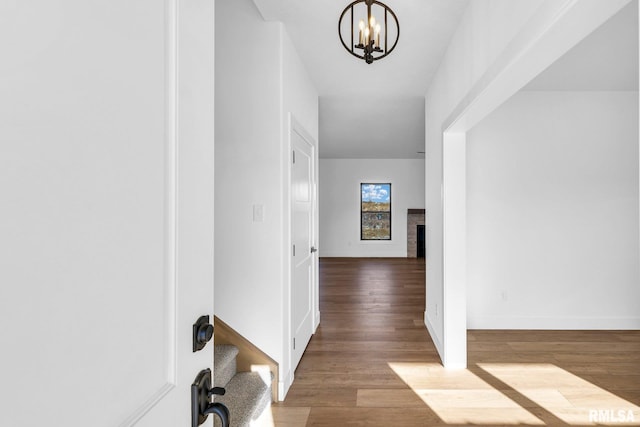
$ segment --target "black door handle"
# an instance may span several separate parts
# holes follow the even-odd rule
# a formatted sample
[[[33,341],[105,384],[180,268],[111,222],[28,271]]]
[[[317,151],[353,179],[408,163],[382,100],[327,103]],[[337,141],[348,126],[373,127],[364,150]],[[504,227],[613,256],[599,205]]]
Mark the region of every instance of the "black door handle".
[[[211,387],[211,369],[206,369],[201,371],[196,377],[191,387],[192,417],[192,427],[197,427],[203,423],[208,417],[211,414],[217,415],[220,419],[223,427],[229,427],[230,417],[229,410],[224,404],[210,401],[210,397],[215,394],[220,395],[225,395],[225,389],[218,387]]]
[[[220,403],[210,403],[206,409],[204,414],[206,418],[210,414],[216,415],[220,418],[222,427],[229,427],[229,421],[230,417],[228,408],[224,404]]]
[[[193,326],[193,353],[203,349],[213,336],[214,328],[210,323],[208,314],[200,317]]]

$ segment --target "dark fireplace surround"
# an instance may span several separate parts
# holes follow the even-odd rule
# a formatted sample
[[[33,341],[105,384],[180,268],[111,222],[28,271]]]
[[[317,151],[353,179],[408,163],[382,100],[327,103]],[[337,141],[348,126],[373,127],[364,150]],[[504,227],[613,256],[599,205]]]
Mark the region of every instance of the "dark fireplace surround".
[[[425,256],[424,245],[425,233],[424,235],[425,215],[425,209],[408,209],[407,214],[407,258],[417,258],[419,254],[423,257]],[[419,237],[422,237],[421,246],[419,249]],[[419,232],[419,226],[422,226],[422,232]]]

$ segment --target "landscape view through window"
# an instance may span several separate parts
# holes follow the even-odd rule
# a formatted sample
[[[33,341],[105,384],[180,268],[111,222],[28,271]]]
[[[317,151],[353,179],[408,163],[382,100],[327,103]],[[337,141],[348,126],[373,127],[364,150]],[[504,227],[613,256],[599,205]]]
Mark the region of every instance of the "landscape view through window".
[[[386,183],[378,184],[374,183],[361,183],[361,240],[391,240],[391,183]]]

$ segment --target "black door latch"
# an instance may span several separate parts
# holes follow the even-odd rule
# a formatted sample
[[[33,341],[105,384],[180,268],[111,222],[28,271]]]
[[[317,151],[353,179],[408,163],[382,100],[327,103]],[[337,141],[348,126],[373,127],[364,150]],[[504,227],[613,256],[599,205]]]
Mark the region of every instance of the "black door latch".
[[[217,415],[221,421],[222,427],[229,427],[230,416],[228,408],[223,403],[211,402],[211,396],[216,395],[225,395],[225,389],[218,387],[211,387],[211,369],[206,369],[201,371],[196,377],[191,387],[192,419],[192,427],[197,427],[203,423],[208,418],[209,414]]]

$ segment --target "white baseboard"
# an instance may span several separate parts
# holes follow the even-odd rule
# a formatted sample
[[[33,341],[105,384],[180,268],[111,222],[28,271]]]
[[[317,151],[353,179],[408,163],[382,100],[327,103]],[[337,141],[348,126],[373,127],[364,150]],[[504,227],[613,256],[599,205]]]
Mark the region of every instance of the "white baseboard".
[[[366,252],[354,252],[350,253],[338,252],[324,252],[319,255],[319,258],[407,258],[406,253],[395,252],[385,253],[377,253],[373,254]]]
[[[285,390],[285,382],[283,381],[279,381],[278,386],[278,400],[280,401],[284,401],[286,394],[288,390]]]
[[[280,401],[284,401],[287,393],[293,382],[294,378],[293,374],[290,370],[289,373],[285,374],[283,379],[278,383],[279,387],[278,388],[278,400]]]
[[[443,360],[444,351],[444,347],[438,336],[435,331],[436,331],[435,326],[431,322],[428,316],[426,310],[424,313],[424,322],[440,357],[441,361]]]
[[[640,330],[640,317],[528,317],[506,316],[468,316],[467,321],[467,325],[468,329],[521,329],[554,330]]]

